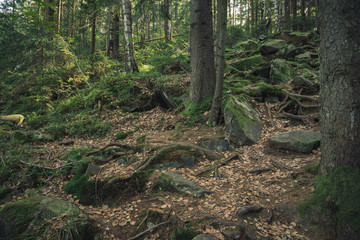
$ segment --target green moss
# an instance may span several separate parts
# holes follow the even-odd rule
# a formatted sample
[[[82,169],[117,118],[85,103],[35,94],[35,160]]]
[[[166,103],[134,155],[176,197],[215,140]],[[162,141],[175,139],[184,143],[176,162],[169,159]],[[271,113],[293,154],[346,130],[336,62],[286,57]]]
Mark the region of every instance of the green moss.
[[[148,169],[145,171],[141,171],[135,172],[133,173],[133,177],[135,180],[137,184],[138,189],[143,189],[146,185],[147,181],[148,183],[149,178],[153,172],[153,169]]]
[[[95,193],[95,182],[93,181],[89,181],[89,176],[87,175],[78,174],[71,178],[71,180],[65,185],[64,190],[68,193],[73,194],[79,199],[80,203],[83,203],[90,204]]]
[[[134,132],[128,131],[126,132],[118,132],[115,137],[117,139],[115,140],[120,140],[125,139]]]
[[[320,167],[320,162],[313,164],[307,167],[306,170],[308,172],[313,174],[317,174]]]
[[[252,124],[253,123],[257,120],[249,117],[248,110],[246,109],[242,106],[233,102],[235,100],[230,98],[226,104],[224,110],[224,112],[229,111],[234,115],[236,120],[241,128],[244,128],[246,123]],[[246,97],[243,95],[239,96],[238,97],[240,101],[241,102],[246,101]]]
[[[251,70],[255,68],[260,64],[261,64],[265,62],[261,54],[257,54],[259,55],[252,56],[247,58],[241,59],[238,61],[230,65],[233,67],[237,69],[237,70],[244,71]]]
[[[189,116],[194,117],[207,111],[210,109],[212,100],[212,97],[208,97],[198,102],[194,102],[190,101],[186,103],[185,110],[183,114],[186,116]]]
[[[171,235],[171,240],[187,240],[192,239],[197,236],[197,235],[201,233],[196,231],[190,226],[185,226],[185,227],[173,232]]]
[[[348,166],[341,166],[331,171],[325,176],[319,175],[316,180],[316,188],[312,197],[299,206],[299,210],[303,215],[310,214],[314,207],[319,207],[326,214],[335,220],[337,227],[350,226],[355,233],[360,234],[360,183],[360,169],[355,168]]]

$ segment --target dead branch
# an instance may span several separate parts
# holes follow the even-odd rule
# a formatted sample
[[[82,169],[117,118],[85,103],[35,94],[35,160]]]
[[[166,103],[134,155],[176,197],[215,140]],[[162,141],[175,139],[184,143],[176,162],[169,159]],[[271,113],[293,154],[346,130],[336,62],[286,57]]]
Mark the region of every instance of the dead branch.
[[[311,96],[303,95],[292,93],[289,92],[283,89],[282,91],[286,94],[290,96],[290,97],[294,97],[303,99],[316,102],[318,101],[318,99]]]
[[[133,237],[129,238],[129,240],[133,240],[138,238],[143,235],[153,230],[154,229],[159,227],[168,223],[170,223],[170,221],[166,221],[161,223],[160,223],[140,233]]]
[[[282,170],[288,170],[289,168],[284,164],[277,161],[272,158],[271,157],[270,162],[274,167],[279,169]]]
[[[129,146],[124,144],[114,143],[110,143],[105,146],[96,151],[92,152],[89,153],[84,156],[90,156],[98,153],[105,150],[106,149],[110,147],[114,147],[115,145],[115,147],[124,148],[132,148]]]
[[[69,166],[74,164],[72,163],[67,163],[58,167],[55,168],[53,167],[42,166],[37,164],[28,163],[22,160],[19,161],[24,164],[29,166],[41,168],[49,170],[59,170],[66,166]]]
[[[267,113],[269,117],[271,124],[275,129],[276,131],[277,128],[273,121],[272,115],[269,107],[267,104],[268,103],[265,103],[265,107],[267,111]]]
[[[200,176],[204,174],[205,173],[209,172],[213,170],[215,171],[215,175],[217,175],[216,177],[218,177],[218,175],[217,169],[222,166],[228,163],[228,162],[237,158],[240,160],[242,160],[242,157],[237,153],[233,154],[229,157],[229,158],[221,160],[219,160],[212,166],[210,166],[196,174],[196,176]]]

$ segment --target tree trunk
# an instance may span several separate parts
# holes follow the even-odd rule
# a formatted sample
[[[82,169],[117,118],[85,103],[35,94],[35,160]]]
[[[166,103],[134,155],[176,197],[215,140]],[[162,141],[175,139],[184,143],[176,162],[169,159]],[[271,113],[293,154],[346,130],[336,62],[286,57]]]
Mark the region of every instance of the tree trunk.
[[[147,25],[147,39],[149,40],[151,39],[151,35],[150,20],[150,11],[148,10],[146,11]]]
[[[214,92],[216,79],[215,81],[214,52],[213,45],[212,14],[211,1],[207,0],[192,0],[190,10],[190,43],[191,65],[190,97],[190,101],[194,102],[198,102],[208,97],[212,97]]]
[[[112,47],[113,52],[112,55],[113,58],[117,58],[119,55],[119,54],[120,36],[119,38],[120,25],[119,12],[118,8],[116,8],[113,22],[113,29],[112,36],[113,34],[112,41],[113,41],[112,44],[113,44]]]
[[[90,53],[91,55],[95,53],[96,41],[96,20],[97,16],[96,7],[94,4],[94,10],[91,22],[91,36]]]
[[[125,52],[124,50],[125,60],[125,68],[127,72],[139,72],[135,59],[134,52],[133,44],[132,31],[131,9],[131,4],[130,0],[122,0],[123,15],[124,31],[124,38],[125,42],[124,44]]]
[[[285,4],[284,2],[285,8],[285,29],[288,30],[289,30],[290,26],[290,0],[285,0]]]
[[[220,123],[221,117],[221,111],[222,97],[224,77],[225,67],[225,43],[226,29],[227,21],[226,17],[227,7],[226,1],[221,0],[217,0],[218,2],[218,13],[217,32],[216,61],[217,70],[216,75],[216,84],[214,97],[212,103],[211,112],[209,120],[210,126],[214,126]]]
[[[279,10],[278,1],[280,0],[274,0],[274,10],[275,26],[275,31],[276,33],[280,31],[279,20]]]
[[[360,37],[359,33],[360,19],[360,1],[356,0],[321,0],[319,4],[319,16],[321,40],[320,44],[321,56],[320,60],[321,62],[320,70],[321,74],[320,88],[322,136],[321,143],[321,148],[322,156],[320,164],[321,172],[325,174],[341,165],[349,165],[360,169],[360,82],[359,78],[360,74]]]
[[[140,44],[143,44],[145,41],[145,29],[146,17],[144,9],[143,11],[142,9],[141,25],[141,31]]]
[[[58,0],[58,12],[57,27],[57,32],[60,33],[61,26],[61,22],[62,8],[62,1],[60,0]]]
[[[306,25],[306,21],[305,6],[305,0],[301,0],[301,7],[302,23],[302,31],[305,32],[307,31]]]
[[[311,17],[312,15],[312,0],[308,0],[308,12],[307,10],[308,17]]]
[[[292,0],[292,10],[293,26],[293,30],[296,31],[297,29],[297,24],[296,20],[297,16],[297,0]]]
[[[74,38],[75,24],[75,12],[76,0],[73,0],[72,5],[72,14],[71,29],[71,37]]]
[[[255,25],[259,24],[258,23],[258,13],[259,9],[258,8],[258,0],[255,0]]]
[[[171,13],[171,7],[170,0],[164,0],[164,16],[165,22],[164,20],[164,25],[165,41],[170,41],[172,40],[171,31],[171,17],[170,19]]]
[[[255,28],[254,27],[255,19],[255,13],[254,0],[250,0],[251,14],[251,29]]]

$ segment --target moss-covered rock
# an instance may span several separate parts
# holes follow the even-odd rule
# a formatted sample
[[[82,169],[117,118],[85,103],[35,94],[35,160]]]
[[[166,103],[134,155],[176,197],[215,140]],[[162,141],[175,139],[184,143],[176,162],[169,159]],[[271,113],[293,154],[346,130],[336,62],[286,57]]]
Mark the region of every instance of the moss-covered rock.
[[[292,66],[286,60],[282,59],[275,59],[270,62],[270,79],[271,83],[275,84],[287,82],[293,79],[295,72]]]
[[[167,189],[172,189],[180,192],[186,194],[188,194],[195,197],[204,197],[205,194],[209,194],[212,193],[211,191],[204,189],[193,182],[183,178],[181,175],[173,172],[166,172],[161,174],[160,174],[159,178],[160,184],[166,188]]]
[[[295,57],[296,61],[303,63],[306,63],[311,62],[312,59],[311,54],[311,53],[307,51],[307,52],[300,54],[296,56]]]
[[[231,67],[235,68],[240,71],[244,71],[251,70],[255,68],[259,65],[265,62],[263,58],[260,54],[259,54],[246,58],[241,59],[231,64]]]
[[[269,143],[271,147],[279,149],[289,150],[299,152],[305,153],[309,153],[314,149],[315,149],[320,146],[321,135],[320,133],[311,131],[300,130],[298,131],[294,131],[282,133],[276,136],[269,139]]]
[[[245,41],[240,42],[235,45],[235,49],[244,50],[242,51],[256,50],[258,47],[258,45],[254,40],[250,39]]]
[[[246,100],[243,96],[234,97],[236,96],[231,96],[224,108],[224,113],[226,130],[226,134],[230,136],[230,138],[235,145],[250,145],[256,143],[261,134],[262,130],[262,125],[257,112]]]
[[[27,239],[35,239],[40,236],[41,236],[46,232],[47,228],[51,228],[51,225],[47,225],[47,221],[55,217],[66,215],[70,216],[69,222],[65,222],[66,229],[73,238],[71,239],[93,239],[95,234],[91,234],[91,229],[92,229],[90,221],[84,219],[83,224],[70,224],[70,221],[75,221],[80,212],[77,207],[68,202],[58,199],[41,196],[35,196],[30,198],[25,199],[5,205],[0,211],[0,239],[22,239],[28,237]],[[86,224],[87,231],[81,231],[77,227],[81,225],[84,227]],[[81,233],[85,235],[78,235]]]
[[[261,54],[267,59],[271,59],[275,58],[275,54],[286,45],[286,41],[279,39],[270,39],[263,44],[261,45],[260,50]]]

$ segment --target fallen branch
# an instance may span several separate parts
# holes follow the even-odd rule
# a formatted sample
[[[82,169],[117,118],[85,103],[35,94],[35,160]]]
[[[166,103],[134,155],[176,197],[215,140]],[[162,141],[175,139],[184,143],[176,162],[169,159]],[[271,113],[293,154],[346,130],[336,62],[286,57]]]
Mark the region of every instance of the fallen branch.
[[[200,176],[203,175],[203,174],[214,170],[215,172],[216,177],[218,178],[219,176],[218,172],[218,168],[228,163],[228,162],[237,158],[240,160],[242,159],[240,155],[237,153],[235,153],[228,158],[223,160],[219,160],[212,166],[210,166],[196,174],[196,176]]]
[[[288,170],[289,168],[284,164],[277,161],[272,158],[271,157],[270,162],[274,167],[279,169],[282,170]]]
[[[115,143],[110,143],[105,146],[96,151],[92,152],[89,153],[84,156],[90,156],[98,153],[105,150],[106,149],[110,147],[114,147],[115,145],[115,147],[124,148],[131,148],[127,145]]]
[[[165,221],[167,222],[163,222],[156,225],[140,233],[133,237],[129,238],[129,240],[133,240],[138,238],[143,235],[153,230],[154,229],[159,227],[168,223],[170,223],[170,221]]]
[[[24,164],[29,166],[41,168],[49,170],[59,170],[66,166],[69,166],[74,164],[72,163],[67,163],[58,167],[55,168],[53,167],[42,166],[37,164],[28,163],[22,160],[19,161]]]
[[[295,97],[303,99],[317,102],[318,100],[318,99],[311,96],[303,95],[292,93],[289,92],[283,89],[282,91],[286,94],[290,96],[291,97]]]
[[[265,103],[265,107],[267,111],[267,113],[269,117],[271,124],[275,129],[276,131],[277,128],[273,121],[272,115],[269,107],[267,104],[268,103]]]

